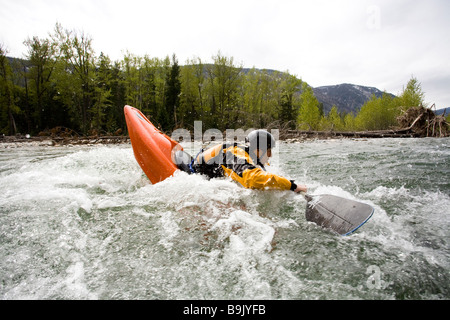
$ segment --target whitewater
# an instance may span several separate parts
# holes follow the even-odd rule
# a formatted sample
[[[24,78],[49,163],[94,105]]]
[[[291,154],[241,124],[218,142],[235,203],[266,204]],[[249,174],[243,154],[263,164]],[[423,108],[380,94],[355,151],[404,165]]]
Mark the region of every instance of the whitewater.
[[[321,299],[450,299],[450,138],[427,139],[318,140],[301,143],[279,143],[276,157],[269,170],[308,185],[311,194],[331,194],[367,203],[376,208],[372,219],[354,234],[342,237],[305,220],[306,200],[290,191],[249,190],[226,178],[208,180],[202,176],[179,172],[163,182],[152,185],[137,164],[130,144],[56,147],[27,144],[17,145],[0,144],[0,299]],[[183,146],[193,155],[202,146],[190,143]]]

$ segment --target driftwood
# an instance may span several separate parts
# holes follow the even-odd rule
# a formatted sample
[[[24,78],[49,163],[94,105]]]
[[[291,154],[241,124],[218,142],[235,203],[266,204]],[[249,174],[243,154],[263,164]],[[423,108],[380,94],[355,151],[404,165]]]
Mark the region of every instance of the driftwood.
[[[445,114],[437,116],[431,109],[421,106],[419,107],[411,107],[404,111],[402,113],[397,119],[400,126],[404,128],[403,131],[408,132],[412,132],[416,134],[421,137],[445,137],[449,136],[449,125],[445,118]]]
[[[129,141],[129,137],[125,136],[89,136],[85,137],[65,138],[58,137],[52,138],[54,145],[81,145],[102,144],[117,144],[124,143]]]
[[[125,143],[129,142],[129,136],[47,136],[43,135],[30,137],[29,135],[24,136],[22,135],[17,135],[15,136],[0,136],[0,144],[7,144],[34,143],[35,145],[46,146],[74,145],[82,145],[105,144],[116,144]]]
[[[369,131],[356,131],[358,132],[348,131],[344,132],[338,131],[309,131],[289,130],[280,134],[280,140],[299,140],[316,139],[339,138],[345,137],[354,138],[403,138],[420,137],[416,133],[404,132],[401,130],[391,130]]]
[[[97,144],[115,144],[127,142],[129,139],[129,137],[122,135],[122,129],[117,130],[116,132],[112,134],[100,135],[96,129],[90,130],[90,131],[88,136],[84,136],[69,128],[59,126],[49,130],[39,133],[38,137],[43,139],[50,138],[54,146],[55,145],[74,145]]]
[[[285,140],[292,140],[296,141],[314,138],[320,139],[338,137],[371,138],[400,138],[423,137],[446,137],[450,136],[450,131],[449,124],[445,118],[445,114],[437,116],[431,109],[422,106],[418,107],[411,107],[407,109],[397,118],[398,124],[398,128],[388,130],[368,131],[359,131],[355,132],[351,131],[342,132],[336,131],[315,131],[285,130],[280,130],[280,139]]]

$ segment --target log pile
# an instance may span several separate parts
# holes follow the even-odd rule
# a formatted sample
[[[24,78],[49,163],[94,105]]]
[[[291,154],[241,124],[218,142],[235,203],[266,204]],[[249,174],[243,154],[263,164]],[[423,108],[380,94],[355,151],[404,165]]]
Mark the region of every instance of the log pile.
[[[364,131],[350,131],[346,132],[332,131],[304,131],[284,129],[286,130],[280,130],[280,139],[295,142],[311,139],[324,139],[345,137],[354,138],[399,138],[422,137],[446,137],[450,136],[450,129],[449,124],[445,118],[445,114],[441,115],[436,115],[430,108],[420,107],[415,107],[405,108],[401,115],[397,119],[398,127],[390,130]]]
[[[418,107],[411,107],[404,111],[402,113],[397,119],[399,126],[403,129],[400,129],[401,131],[414,133],[416,135],[422,137],[445,137],[449,136],[450,131],[449,125],[445,118],[445,114],[441,115],[436,115],[431,109],[420,106]]]
[[[106,144],[117,144],[129,142],[129,137],[122,134],[122,130],[120,129],[111,134],[103,135],[99,135],[95,130],[91,130],[87,136],[82,135],[71,129],[59,126],[48,130],[42,131],[36,136],[18,134],[14,136],[8,136],[0,135],[0,142],[3,147],[14,147],[18,144],[24,143],[39,146],[50,146],[73,145],[83,145]]]
[[[111,134],[104,135],[100,135],[96,129],[90,130],[88,135],[84,136],[71,129],[63,127],[57,127],[50,130],[42,132],[38,135],[41,137],[48,137],[52,140],[54,145],[80,145],[103,144],[115,144],[127,142],[129,139],[128,137],[122,135],[122,129],[117,130],[115,133]]]
[[[306,131],[292,130],[288,130],[284,132],[280,132],[280,140],[284,140],[288,142],[299,142],[311,139],[322,139],[345,138],[406,138],[421,137],[414,133],[401,130],[390,130],[368,131]]]

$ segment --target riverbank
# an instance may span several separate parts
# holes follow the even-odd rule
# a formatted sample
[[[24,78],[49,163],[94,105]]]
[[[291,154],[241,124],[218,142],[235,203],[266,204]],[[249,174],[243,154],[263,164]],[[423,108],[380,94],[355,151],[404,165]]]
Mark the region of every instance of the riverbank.
[[[56,146],[79,145],[115,144],[130,143],[129,137],[121,135],[117,136],[83,136],[67,137],[16,135],[18,136],[0,136],[0,148],[12,148],[24,146]],[[288,130],[280,132],[279,140],[289,143],[294,143],[315,140],[340,139],[378,138],[416,138],[421,137],[421,135],[410,131],[394,130],[351,132],[319,131],[309,131]]]
[[[12,148],[24,146],[52,146],[75,145],[117,144],[125,143],[129,142],[129,136],[97,136],[75,137],[62,137],[40,136],[32,137],[28,135],[25,136],[21,135],[15,136],[0,136],[0,148]]]
[[[321,140],[341,138],[341,139],[350,138],[416,138],[421,136],[417,134],[412,132],[404,132],[393,130],[370,131],[354,132],[346,132],[324,131],[307,131],[289,130],[285,132],[280,134],[280,140],[288,142],[301,142],[307,140],[314,140],[316,139]]]

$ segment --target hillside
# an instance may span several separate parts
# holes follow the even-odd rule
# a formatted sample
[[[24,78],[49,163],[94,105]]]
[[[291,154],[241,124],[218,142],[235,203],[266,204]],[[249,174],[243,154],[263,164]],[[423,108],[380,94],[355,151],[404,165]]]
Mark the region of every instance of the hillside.
[[[437,115],[441,115],[445,114],[446,116],[450,114],[450,108],[444,108],[442,109],[436,110],[435,113]]]
[[[324,113],[328,114],[334,104],[337,106],[339,112],[344,112],[351,113],[349,112],[357,113],[360,109],[372,96],[374,94],[379,98],[383,93],[382,91],[376,88],[350,84],[340,84],[338,85],[324,86],[313,88],[314,93],[319,102],[323,104]],[[29,65],[29,61],[23,59],[11,57],[7,57],[10,63],[11,64],[18,63],[21,65]],[[264,71],[271,75],[279,71],[268,69],[264,69]],[[248,73],[251,69],[247,68],[243,68],[244,74]],[[203,66],[208,66],[208,63]]]
[[[74,128],[80,131],[85,131],[93,124],[89,123],[95,116],[99,117],[97,126],[103,127],[102,130],[106,130],[107,119],[115,127],[107,132],[114,132],[119,128],[126,130],[122,112],[123,105],[127,103],[140,103],[136,107],[147,108],[147,112],[152,112],[163,122],[167,120],[161,110],[170,110],[161,104],[164,100],[159,96],[165,89],[156,87],[155,83],[163,86],[168,77],[162,72],[153,73],[156,67],[163,71],[168,69],[162,64],[162,60],[154,60],[160,62],[150,68],[142,71],[148,73],[148,78],[160,77],[154,81],[152,88],[150,83],[136,83],[139,79],[133,76],[132,71],[137,73],[142,66],[138,58],[139,64],[129,65],[131,71],[122,73],[120,78],[109,82],[108,87],[115,92],[114,99],[110,102],[115,107],[108,109],[109,115],[103,114],[91,111],[95,106],[95,98],[91,105],[78,104],[78,108],[85,108],[83,118],[73,118],[76,123],[72,123],[67,113],[82,114],[72,102],[71,98],[66,98],[67,105],[61,108],[62,98],[55,99],[51,96],[52,92],[48,92],[48,97],[44,97],[47,108],[35,109],[42,111],[45,115],[40,117],[47,120],[38,131],[59,126]],[[344,83],[344,84],[312,88],[317,99],[323,106],[324,115],[327,115],[333,106],[337,106],[339,112],[357,114],[362,106],[374,96],[379,97],[384,93],[376,88]],[[191,97],[190,104],[178,110],[184,110],[185,114],[177,114],[178,118],[188,122],[192,120],[193,110],[202,113],[202,104],[208,103],[217,97],[211,97],[211,90],[202,92],[201,101]],[[232,125],[229,119],[231,113],[237,115],[242,105],[235,100],[230,106],[228,100],[227,104],[226,117],[223,109],[220,114],[204,114],[204,119],[209,120],[216,126],[218,122],[224,127]],[[30,62],[24,59],[8,57],[13,72],[17,73],[16,83],[25,87],[24,69],[27,73],[30,69]],[[270,95],[274,88],[280,85],[276,77],[284,77],[285,73],[266,69],[256,69],[276,78],[270,84],[273,88],[265,88],[266,94]],[[33,132],[39,125],[32,125],[30,118],[16,116],[15,121],[20,127],[24,127],[27,132]],[[107,65],[102,70],[97,66],[96,71],[105,70],[110,73],[120,74],[120,60],[115,66]],[[274,119],[265,118],[266,123],[277,119],[278,110],[276,105],[271,104],[265,107],[276,109],[268,112]],[[22,110],[33,110],[26,101],[37,101],[36,98],[28,97],[23,102]],[[203,64],[203,79],[208,77],[207,67],[211,67],[215,65]],[[248,126],[252,121],[260,121],[260,115],[253,115],[253,119],[245,119]],[[131,91],[126,93],[127,96],[136,97],[136,101],[128,102],[125,98],[126,87]],[[76,83],[76,75],[67,74],[66,80]],[[83,86],[79,92],[88,95],[94,94],[83,89],[91,86]],[[253,69],[242,68],[243,76]],[[190,70],[190,76],[196,78],[195,74]],[[228,62],[225,56],[224,63],[232,63],[232,59]],[[195,96],[197,90],[188,93]],[[187,76],[184,80],[181,76],[180,81],[187,81]],[[237,90],[237,86],[227,90]],[[196,102],[198,106],[192,105],[192,101]],[[216,105],[226,105],[220,103],[216,101]],[[181,70],[187,66],[179,66]],[[52,84],[58,86],[57,81]],[[79,99],[84,99],[81,94]],[[34,91],[30,91],[31,96]],[[7,127],[6,121],[4,127]],[[100,63],[100,59],[96,63]]]
[[[312,89],[319,102],[323,104],[323,111],[327,115],[334,105],[338,108],[338,112],[354,113],[354,114],[358,113],[361,107],[375,95],[377,97],[381,97],[384,92],[374,87],[369,87],[358,85],[344,83],[344,84],[317,87]],[[271,75],[279,71],[268,69],[264,69],[264,71]],[[243,68],[243,71],[246,75],[251,69],[247,68]],[[262,71],[260,68],[256,70]]]
[[[319,102],[323,104],[323,109],[325,114],[327,114],[335,104],[339,112],[343,112],[350,113],[350,112],[357,113],[364,104],[366,102],[374,95],[377,97],[381,97],[384,92],[376,88],[350,84],[338,84],[340,85],[324,86],[313,88],[314,93]]]

